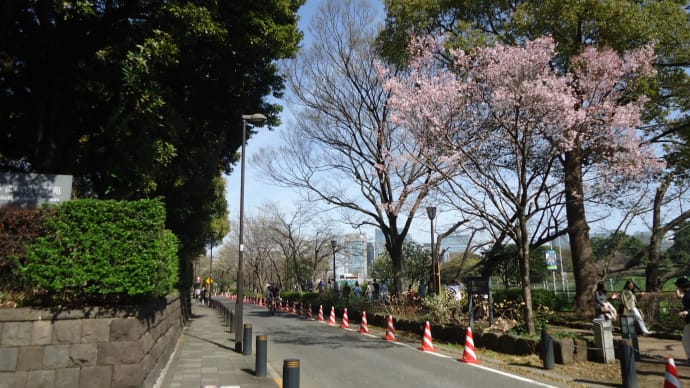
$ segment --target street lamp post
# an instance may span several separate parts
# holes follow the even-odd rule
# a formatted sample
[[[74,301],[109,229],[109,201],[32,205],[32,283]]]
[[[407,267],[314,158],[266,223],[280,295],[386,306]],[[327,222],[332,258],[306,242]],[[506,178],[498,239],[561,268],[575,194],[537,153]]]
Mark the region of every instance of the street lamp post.
[[[247,121],[255,123],[263,123],[267,118],[263,114],[258,113],[251,115],[242,115],[242,135],[241,158],[241,172],[240,195],[239,230],[239,239],[238,243],[239,247],[238,260],[237,283],[237,299],[235,305],[235,352],[243,352],[242,346],[243,342],[243,300],[244,296],[243,289],[243,253],[244,249],[243,242],[243,227],[244,205],[245,166],[245,155],[247,131]]]
[[[331,244],[333,255],[333,269],[334,291],[337,292],[338,288],[336,276],[336,251],[337,241],[335,240],[331,240]]]
[[[433,289],[432,291],[438,295],[440,294],[440,274],[439,267],[438,263],[436,259],[436,253],[434,237],[435,237],[434,224],[434,220],[436,213],[436,207],[431,206],[426,208],[427,214],[430,220],[431,226],[431,248],[432,270],[432,277]]]

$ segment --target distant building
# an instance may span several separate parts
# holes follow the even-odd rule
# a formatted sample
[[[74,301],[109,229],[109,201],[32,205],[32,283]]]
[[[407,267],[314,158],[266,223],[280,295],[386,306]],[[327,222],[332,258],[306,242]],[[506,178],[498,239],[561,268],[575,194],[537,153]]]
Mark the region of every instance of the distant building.
[[[372,242],[367,242],[367,270],[365,274],[365,278],[368,278],[369,270],[373,264],[374,261],[376,257],[375,254],[375,244]]]
[[[386,247],[386,242],[385,237],[383,233],[380,228],[375,228],[374,245],[374,253],[373,262],[387,252]]]
[[[451,259],[454,255],[463,253],[466,249],[469,243],[469,236],[464,234],[453,234],[441,240],[441,251],[444,252],[443,257],[441,257],[441,263],[446,262]]]
[[[341,264],[342,272],[339,278],[354,279],[363,279],[367,277],[368,260],[367,237],[363,234],[350,234],[344,236],[344,249],[341,254]]]

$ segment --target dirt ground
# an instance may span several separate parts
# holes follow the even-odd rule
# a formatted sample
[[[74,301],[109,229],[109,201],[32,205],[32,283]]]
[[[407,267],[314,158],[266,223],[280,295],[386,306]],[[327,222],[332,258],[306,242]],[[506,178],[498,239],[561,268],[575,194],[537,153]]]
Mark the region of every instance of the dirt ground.
[[[551,382],[557,385],[572,387],[617,387],[622,386],[622,375],[619,359],[615,363],[607,364],[587,361],[566,365],[555,364],[554,369],[548,370],[543,369],[543,362],[535,355],[523,357],[494,354],[490,354],[486,360],[488,365],[523,376],[546,382]],[[666,360],[662,358],[649,356],[641,356],[640,361],[636,361],[636,372],[637,386],[642,387],[660,387],[664,384],[666,364]],[[690,366],[676,364],[682,386],[690,386]]]

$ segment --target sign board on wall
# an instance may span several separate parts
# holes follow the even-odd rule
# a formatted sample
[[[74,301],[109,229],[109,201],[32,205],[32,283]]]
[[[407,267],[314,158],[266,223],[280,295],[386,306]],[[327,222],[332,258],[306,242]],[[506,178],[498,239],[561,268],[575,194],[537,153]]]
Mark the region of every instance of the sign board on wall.
[[[0,206],[10,204],[27,206],[35,206],[44,203],[57,203],[70,200],[73,179],[71,175],[28,174],[10,173],[0,173]]]

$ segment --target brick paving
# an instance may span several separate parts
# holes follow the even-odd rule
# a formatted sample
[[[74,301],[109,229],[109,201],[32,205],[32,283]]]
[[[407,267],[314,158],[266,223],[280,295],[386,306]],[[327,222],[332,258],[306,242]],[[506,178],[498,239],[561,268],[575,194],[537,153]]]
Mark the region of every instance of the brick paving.
[[[258,377],[254,376],[255,364],[255,353],[248,357],[234,351],[234,335],[229,329],[222,316],[213,309],[199,304],[193,300],[192,305],[192,313],[193,317],[186,325],[171,359],[155,385],[154,388],[201,388],[206,387],[231,388],[276,388],[282,385],[281,379],[268,367],[267,377]]]

